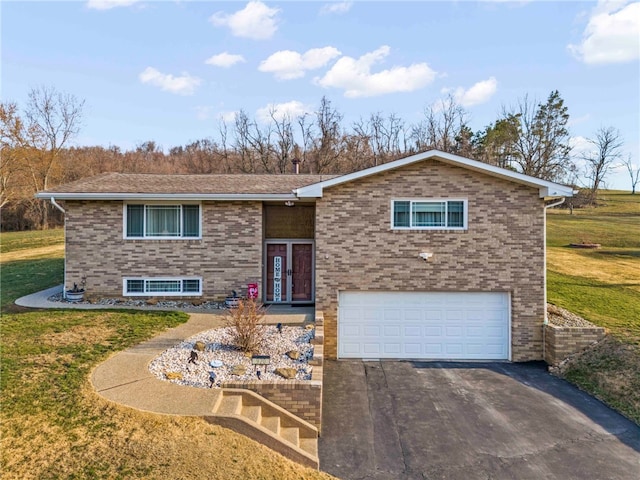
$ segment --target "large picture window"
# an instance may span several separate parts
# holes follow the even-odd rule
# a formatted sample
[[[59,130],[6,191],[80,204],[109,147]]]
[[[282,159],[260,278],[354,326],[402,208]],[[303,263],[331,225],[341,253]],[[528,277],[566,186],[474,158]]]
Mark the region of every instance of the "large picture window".
[[[187,204],[183,205],[177,204],[126,204],[126,238],[197,238],[201,237],[200,228],[200,204]]]
[[[160,295],[171,296],[198,296],[202,294],[202,282],[201,278],[191,278],[125,278],[123,281],[123,295],[128,296],[156,296]]]
[[[416,200],[396,200],[392,201],[392,228],[397,229],[466,229],[466,200],[428,200],[418,199]]]

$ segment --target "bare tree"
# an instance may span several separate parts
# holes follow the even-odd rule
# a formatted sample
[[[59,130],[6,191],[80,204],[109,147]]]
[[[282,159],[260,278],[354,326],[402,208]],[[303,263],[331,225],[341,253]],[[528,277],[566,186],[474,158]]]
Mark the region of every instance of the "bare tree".
[[[274,125],[276,139],[273,147],[275,159],[275,164],[277,173],[287,173],[291,166],[291,161],[294,157],[294,150],[295,144],[292,124],[289,114],[284,114],[279,117],[273,108],[270,112],[270,116]]]
[[[17,104],[10,102],[6,102],[0,103],[0,208],[2,208],[14,199],[18,194],[19,174],[23,171],[26,153],[25,148],[25,127],[18,113],[18,109]]]
[[[311,162],[310,169],[313,173],[332,173],[339,160],[342,150],[342,128],[341,123],[344,116],[331,106],[331,102],[326,97],[322,97],[320,107],[315,114],[315,126],[317,129],[317,134],[313,139],[313,150],[310,158]]]
[[[636,166],[633,165],[630,154],[624,163],[623,163],[627,170],[630,176],[632,189],[632,194],[636,194],[636,187],[640,179],[640,164]]]
[[[619,131],[612,127],[601,127],[596,131],[595,138],[587,140],[594,148],[593,150],[580,156],[586,164],[586,168],[585,177],[590,180],[590,185],[589,200],[591,204],[596,202],[597,192],[614,163],[620,158],[623,144]]]
[[[425,108],[425,119],[412,127],[410,137],[412,141],[411,153],[419,153],[432,149],[436,149],[450,153],[455,153],[458,143],[457,139],[466,126],[468,114],[462,106],[458,104],[453,96],[451,95],[434,105]]]
[[[28,135],[27,142],[33,149],[33,155],[30,155],[27,162],[33,182],[34,191],[49,189],[50,179],[58,166],[59,153],[79,131],[84,103],[72,95],[60,92],[50,87],[33,88],[29,93],[26,114],[28,126]],[[41,207],[41,228],[47,228],[48,222],[49,205],[40,203]]]

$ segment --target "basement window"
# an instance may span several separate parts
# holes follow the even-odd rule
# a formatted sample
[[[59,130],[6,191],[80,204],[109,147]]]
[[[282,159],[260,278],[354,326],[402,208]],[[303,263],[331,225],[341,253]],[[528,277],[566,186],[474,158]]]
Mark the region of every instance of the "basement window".
[[[123,296],[202,296],[202,279],[198,277],[178,278],[123,278]]]

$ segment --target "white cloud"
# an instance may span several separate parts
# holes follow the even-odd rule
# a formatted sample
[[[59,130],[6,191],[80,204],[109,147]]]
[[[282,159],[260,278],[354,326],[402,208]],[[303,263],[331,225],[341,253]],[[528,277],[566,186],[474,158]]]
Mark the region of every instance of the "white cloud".
[[[144,71],[139,74],[139,80],[145,84],[150,84],[169,92],[181,95],[192,95],[197,87],[202,83],[201,79],[191,76],[187,73],[183,73],[182,76],[175,77],[170,74],[164,74],[151,67],[147,67]]]
[[[209,119],[211,115],[212,107],[210,106],[197,106],[194,108],[196,112],[196,116],[198,120],[207,120]]]
[[[235,122],[236,116],[238,112],[236,111],[221,111],[223,112],[219,112],[218,117],[220,121],[227,123],[231,123]]]
[[[229,27],[234,36],[242,37],[259,40],[270,38],[277,30],[277,16],[279,9],[267,7],[265,4],[259,1],[251,1],[243,9],[231,14],[226,14],[222,12],[218,12],[213,15],[209,19],[214,26],[224,26]]]
[[[371,73],[371,68],[385,59],[390,54],[390,47],[383,46],[374,51],[367,53],[356,59],[347,56],[341,57],[322,78],[316,78],[314,82],[323,87],[331,87],[344,89],[344,96],[349,98],[377,96],[390,93],[415,91],[429,84],[434,80],[436,73],[425,63],[413,64],[407,67],[396,66],[376,73]]]
[[[271,116],[272,112],[275,119],[279,121],[285,118],[295,119],[296,118],[304,115],[304,114],[313,112],[313,107],[306,105],[298,101],[295,100],[284,103],[276,104],[269,104],[266,106],[257,110],[256,117],[262,123],[268,123],[272,120]]]
[[[88,0],[86,6],[91,9],[102,10],[107,10],[118,7],[123,7],[130,6],[134,4],[139,2],[141,0]]]
[[[344,1],[342,2],[335,2],[327,3],[323,5],[320,11],[321,14],[342,14],[346,13],[350,10],[354,3],[350,1]]]
[[[587,64],[605,64],[629,62],[640,58],[640,3],[628,3],[624,1],[600,1],[593,11],[583,34],[582,42],[577,45],[572,44],[568,45],[569,51],[579,60]]]
[[[497,89],[497,80],[493,77],[488,78],[490,79],[478,82],[468,89],[466,90],[461,87],[456,88],[452,93],[454,100],[463,107],[469,107],[487,102],[495,93]],[[444,89],[442,93],[449,93],[451,90]]]
[[[303,77],[306,70],[311,70],[320,68],[324,66],[330,61],[341,54],[339,50],[333,47],[323,47],[309,50],[303,54],[294,51],[288,50],[279,51],[269,56],[266,60],[262,61],[259,67],[259,71],[273,73],[279,80],[288,80]]]
[[[228,52],[225,52],[212,56],[205,61],[206,64],[224,68],[228,68],[238,63],[246,61],[242,55],[234,54],[229,54]]]

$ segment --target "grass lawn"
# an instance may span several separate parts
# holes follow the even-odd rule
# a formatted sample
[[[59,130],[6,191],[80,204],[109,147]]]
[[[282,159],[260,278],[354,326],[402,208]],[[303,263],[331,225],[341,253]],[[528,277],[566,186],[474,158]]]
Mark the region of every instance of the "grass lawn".
[[[582,316],[593,323],[607,328],[611,337],[586,354],[573,359],[562,372],[565,378],[598,397],[640,424],[640,196],[622,192],[606,191],[599,198],[599,206],[595,208],[576,209],[571,216],[567,210],[553,210],[549,212],[547,233],[548,255],[548,298],[550,302],[563,307]],[[569,243],[601,243],[601,249],[588,250],[568,248]]]
[[[186,314],[171,312],[95,311],[62,310],[34,311],[11,306],[16,297],[62,282],[62,258],[43,258],[4,262],[4,254],[1,266],[2,322],[0,377],[2,435],[0,441],[2,479],[112,478],[179,479],[205,478],[218,479],[327,479],[332,477],[301,466],[239,434],[196,418],[156,415],[118,406],[99,397],[91,387],[88,377],[93,368],[110,355],[142,341],[165,329],[186,321]],[[53,246],[49,232],[29,232],[21,238],[35,249]],[[46,239],[27,239],[41,233]],[[5,234],[0,234],[0,240],[5,246]],[[11,251],[20,250],[15,242]]]

